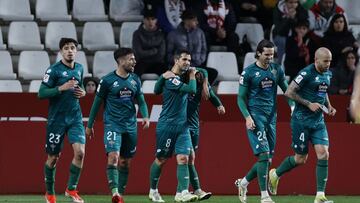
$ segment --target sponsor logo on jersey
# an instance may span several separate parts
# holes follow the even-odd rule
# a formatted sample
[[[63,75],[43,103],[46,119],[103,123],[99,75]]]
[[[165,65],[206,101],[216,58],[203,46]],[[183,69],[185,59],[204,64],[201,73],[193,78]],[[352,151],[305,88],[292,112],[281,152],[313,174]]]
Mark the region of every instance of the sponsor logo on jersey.
[[[321,82],[323,83],[319,84],[318,88],[318,92],[317,95],[323,97],[325,97],[327,92],[328,86],[325,82]]]
[[[262,89],[268,91],[272,89],[274,83],[273,80],[272,80],[267,77],[265,78],[260,82],[261,86]]]
[[[132,95],[132,91],[126,87],[122,89],[119,91],[119,99],[123,101],[127,101],[131,100]]]

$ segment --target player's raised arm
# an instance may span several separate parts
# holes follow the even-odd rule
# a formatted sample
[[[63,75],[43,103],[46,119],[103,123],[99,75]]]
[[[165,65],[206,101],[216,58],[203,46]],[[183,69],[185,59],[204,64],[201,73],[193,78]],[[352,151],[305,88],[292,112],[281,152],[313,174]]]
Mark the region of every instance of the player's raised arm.
[[[173,72],[169,71],[167,71],[161,75],[158,79],[155,85],[154,89],[154,93],[157,95],[161,94],[163,92],[163,88],[165,84],[165,82],[166,80],[176,76]]]
[[[195,75],[196,74],[196,70],[197,69],[193,68],[188,69],[190,70],[189,75],[189,84],[182,83],[184,84],[181,86],[180,91],[192,94],[195,94],[196,92],[196,87],[197,87]]]

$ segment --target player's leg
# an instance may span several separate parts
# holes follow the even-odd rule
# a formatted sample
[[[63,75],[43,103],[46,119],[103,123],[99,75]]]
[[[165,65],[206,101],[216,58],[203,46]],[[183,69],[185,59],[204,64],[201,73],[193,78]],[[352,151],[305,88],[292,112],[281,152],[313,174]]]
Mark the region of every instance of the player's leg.
[[[315,197],[314,203],[332,202],[325,197],[325,193],[326,185],[328,178],[328,174],[329,146],[329,141],[328,134],[326,129],[325,124],[319,124],[317,128],[313,131],[311,138],[312,143],[314,144],[314,148],[318,159],[316,167],[316,172],[317,190],[316,199]]]
[[[188,163],[189,169],[189,174],[190,184],[191,184],[194,191],[194,194],[198,196],[199,200],[203,200],[208,199],[211,197],[212,193],[203,191],[200,186],[200,182],[197,171],[195,165],[195,160],[196,154],[195,152],[198,147],[199,139],[199,130],[197,129],[193,129],[195,130],[190,130],[191,140],[193,149],[191,151],[189,158],[189,165]]]
[[[308,149],[309,134],[307,129],[302,125],[300,121],[291,121],[292,137],[292,147],[295,152],[295,155],[286,157],[278,167],[274,168],[269,171],[269,182],[268,189],[271,194],[276,195],[277,193],[277,189],[280,177],[294,168],[305,163],[307,159]]]
[[[174,150],[175,144],[175,137],[173,131],[173,126],[168,126],[161,123],[158,123],[156,130],[156,157],[152,164],[150,168],[150,181],[149,199],[154,202],[164,202],[158,190],[158,184],[163,166],[164,166],[167,160],[167,159],[171,157]]]
[[[69,178],[67,186],[65,193],[65,195],[71,198],[73,202],[82,203],[85,201],[78,195],[78,191],[76,189],[78,184],[82,169],[84,160],[85,152],[85,132],[83,124],[81,120],[78,120],[80,121],[73,124],[69,127],[68,132],[67,131],[69,141],[72,145],[73,151],[74,156],[71,163],[70,168]]]
[[[177,163],[177,175],[178,185],[176,194],[175,199],[176,202],[188,202],[197,200],[198,198],[196,195],[192,194],[188,191],[189,183],[189,167],[188,165],[190,152],[192,148],[191,139],[189,129],[179,125],[177,131],[175,131],[179,133],[177,138],[175,141],[175,151]]]
[[[44,169],[45,181],[46,191],[45,198],[47,203],[54,203],[56,202],[55,191],[55,182],[56,166],[57,162],[60,157],[61,151],[63,144],[65,130],[65,126],[49,124],[47,125],[46,140],[46,153],[48,154],[47,159],[45,163]]]
[[[118,190],[121,195],[123,195],[127,184],[130,166],[131,160],[134,156],[136,152],[137,140],[137,132],[135,131],[133,132],[127,133],[123,133],[122,136],[122,142],[120,150],[120,155],[118,167],[119,180],[118,181]]]

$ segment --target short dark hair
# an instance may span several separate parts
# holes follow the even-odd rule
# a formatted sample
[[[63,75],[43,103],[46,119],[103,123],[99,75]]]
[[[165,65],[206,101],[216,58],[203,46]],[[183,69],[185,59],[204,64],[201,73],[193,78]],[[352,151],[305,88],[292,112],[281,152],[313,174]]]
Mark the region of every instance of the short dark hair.
[[[175,52],[173,57],[175,58],[173,59],[179,59],[182,54],[191,55],[191,54],[188,50],[184,49],[180,49],[182,50],[178,50]]]
[[[257,46],[256,51],[255,58],[258,58],[258,52],[261,53],[264,51],[264,48],[274,48],[275,46],[271,41],[264,39],[260,41]]]
[[[77,42],[78,41],[72,38],[61,38],[59,42],[59,45],[60,51],[66,44],[71,43],[75,43],[73,44],[77,47],[79,43]]]
[[[187,20],[192,19],[197,18],[197,17],[196,13],[192,10],[186,10],[181,14],[181,18],[183,21],[189,19]]]
[[[121,57],[125,56],[129,54],[133,54],[134,53],[132,49],[130,48],[126,48],[122,47],[118,49],[114,52],[114,55],[113,55],[116,62],[118,63],[118,59]]]

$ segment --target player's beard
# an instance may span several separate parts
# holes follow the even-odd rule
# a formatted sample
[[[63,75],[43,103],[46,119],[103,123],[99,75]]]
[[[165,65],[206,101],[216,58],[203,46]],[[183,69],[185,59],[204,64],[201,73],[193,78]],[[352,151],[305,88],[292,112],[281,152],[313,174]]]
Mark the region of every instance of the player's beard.
[[[124,70],[128,73],[133,73],[134,71],[134,66],[129,66],[128,68],[124,68]]]

